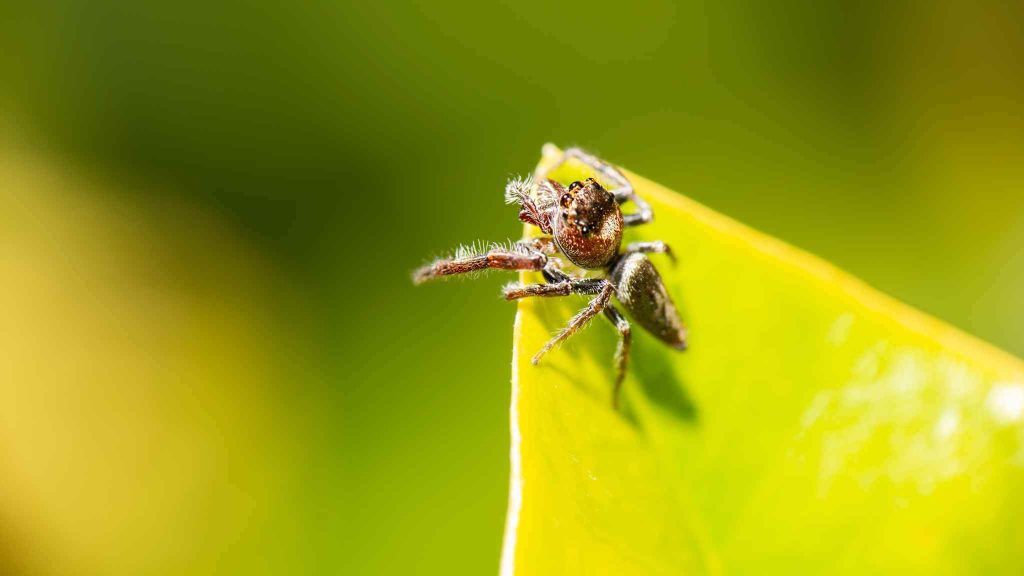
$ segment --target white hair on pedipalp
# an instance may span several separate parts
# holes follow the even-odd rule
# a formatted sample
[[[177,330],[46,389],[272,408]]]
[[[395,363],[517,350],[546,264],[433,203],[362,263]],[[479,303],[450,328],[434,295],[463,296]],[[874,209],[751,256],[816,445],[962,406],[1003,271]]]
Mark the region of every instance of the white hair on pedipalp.
[[[534,181],[532,176],[521,177],[515,176],[510,179],[506,185],[504,195],[506,204],[522,204],[529,199],[534,187]]]

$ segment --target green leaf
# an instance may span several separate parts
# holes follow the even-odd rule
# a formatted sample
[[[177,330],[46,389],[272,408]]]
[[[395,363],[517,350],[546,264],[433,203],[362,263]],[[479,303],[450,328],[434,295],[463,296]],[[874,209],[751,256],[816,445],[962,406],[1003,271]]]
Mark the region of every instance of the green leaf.
[[[748,228],[627,171],[638,192],[654,206],[655,223],[632,230],[626,240],[665,240],[675,249],[679,264],[651,255],[690,330],[690,350],[678,353],[635,328],[633,357],[618,413],[610,405],[616,332],[603,317],[533,367],[528,359],[586,301],[581,297],[521,300],[514,329],[511,494],[502,565],[504,574],[895,573],[1024,573],[1024,362],[885,296],[817,258]],[[581,165],[570,163],[551,175],[562,182],[590,175]],[[550,150],[541,162],[552,163],[558,150]],[[537,274],[526,274],[523,281],[541,281]]]

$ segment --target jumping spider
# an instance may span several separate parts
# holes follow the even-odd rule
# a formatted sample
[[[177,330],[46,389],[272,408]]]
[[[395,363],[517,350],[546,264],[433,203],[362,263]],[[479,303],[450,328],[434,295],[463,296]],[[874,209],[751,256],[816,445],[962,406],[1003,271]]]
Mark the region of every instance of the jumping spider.
[[[417,284],[444,276],[466,273],[489,268],[541,271],[546,283],[527,285],[516,283],[504,287],[504,298],[511,300],[528,297],[553,297],[577,294],[594,296],[587,305],[531,359],[534,366],[551,349],[574,334],[601,311],[618,330],[620,338],[615,355],[617,374],[613,395],[613,406],[617,407],[620,387],[626,372],[631,342],[630,324],[610,301],[614,295],[640,325],[665,343],[679,350],[686,349],[686,330],[658,272],[645,253],[663,253],[672,257],[669,247],[661,241],[630,243],[621,251],[623,228],[652,222],[653,214],[648,204],[635,194],[630,183],[617,168],[577,148],[565,150],[557,164],[535,174],[532,179],[509,181],[505,193],[507,203],[520,205],[519,219],[540,229],[547,237],[520,241],[507,246],[494,245],[488,250],[462,250],[452,258],[437,260],[413,272],[413,281]],[[609,192],[593,177],[563,185],[545,176],[570,158],[581,161],[614,186]],[[604,278],[572,277],[560,269],[559,252],[580,269],[604,271]],[[623,215],[619,205],[631,200],[638,208],[637,212]]]

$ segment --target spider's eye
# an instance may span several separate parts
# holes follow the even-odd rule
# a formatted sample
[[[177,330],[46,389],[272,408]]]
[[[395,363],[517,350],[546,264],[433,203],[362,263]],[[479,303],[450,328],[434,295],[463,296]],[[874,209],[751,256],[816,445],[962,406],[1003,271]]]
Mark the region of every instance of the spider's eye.
[[[586,236],[588,235],[590,231],[590,227],[586,225],[583,225],[580,230],[582,235]]]
[[[571,193],[572,192],[582,187],[582,183],[578,181],[574,181],[569,185],[568,189]]]
[[[572,201],[572,197],[568,194],[563,194],[560,200],[560,203],[562,207],[568,207]]]

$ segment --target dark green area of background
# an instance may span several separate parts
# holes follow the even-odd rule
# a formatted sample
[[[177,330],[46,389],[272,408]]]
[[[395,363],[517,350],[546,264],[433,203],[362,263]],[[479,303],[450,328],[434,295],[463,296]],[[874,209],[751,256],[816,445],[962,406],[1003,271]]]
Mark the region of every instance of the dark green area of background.
[[[289,418],[309,423],[298,440],[309,454],[298,474],[308,480],[274,541],[210,542],[211,554],[225,547],[228,572],[246,555],[271,555],[304,572],[493,574],[497,569],[506,497],[509,364],[513,307],[496,297],[504,277],[412,288],[408,271],[463,241],[517,237],[521,227],[500,196],[506,176],[531,171],[543,142],[583,146],[734,217],[820,255],[888,292],[1017,354],[1024,354],[1024,96],[1024,35],[1019,34],[1024,11],[1008,3],[930,2],[911,7],[876,1],[855,6],[728,1],[719,3],[634,2],[625,4],[522,2],[478,3],[10,3],[0,10],[0,92],[5,140],[123,183],[127,202],[141,181],[208,211],[269,259],[285,287],[272,312],[295,338],[281,347],[278,361],[296,376],[279,384]]]

